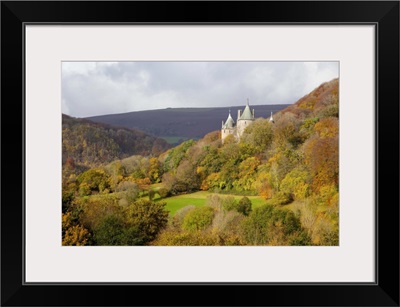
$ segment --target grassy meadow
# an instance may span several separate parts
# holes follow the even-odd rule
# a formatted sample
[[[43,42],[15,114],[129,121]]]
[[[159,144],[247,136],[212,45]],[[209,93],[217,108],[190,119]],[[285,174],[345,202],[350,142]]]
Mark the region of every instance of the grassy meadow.
[[[244,196],[233,195],[229,195],[212,193],[207,191],[200,191],[194,193],[181,195],[170,197],[163,199],[159,198],[155,200],[160,200],[166,202],[166,210],[170,212],[170,216],[174,216],[176,211],[188,205],[201,206],[205,206],[207,197],[211,195],[218,195],[222,198],[232,196],[238,201]],[[252,203],[253,208],[260,206],[260,205],[265,204],[265,200],[258,196],[248,196]]]

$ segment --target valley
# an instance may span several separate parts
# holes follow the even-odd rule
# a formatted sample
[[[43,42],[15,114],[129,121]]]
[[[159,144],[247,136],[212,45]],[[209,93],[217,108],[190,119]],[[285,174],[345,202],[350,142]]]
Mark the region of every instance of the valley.
[[[142,245],[175,246],[271,245],[282,246],[337,246],[339,241],[339,113],[338,78],[321,85],[294,103],[276,112],[273,117],[256,117],[260,112],[255,108],[255,117],[248,104],[242,110],[240,116],[227,119],[221,130],[221,125],[202,135],[199,128],[185,129],[189,122],[176,120],[181,134],[167,136],[178,143],[174,146],[155,136],[131,128],[95,123],[90,120],[63,117],[63,183],[62,197],[63,213],[63,245]],[[202,112],[211,112],[216,109],[210,108],[206,111],[166,109],[161,118],[168,112],[191,113],[197,119]],[[160,119],[151,121],[155,131],[163,131],[163,126]],[[225,112],[221,122],[227,118],[226,107]],[[168,133],[178,133],[172,129]]]

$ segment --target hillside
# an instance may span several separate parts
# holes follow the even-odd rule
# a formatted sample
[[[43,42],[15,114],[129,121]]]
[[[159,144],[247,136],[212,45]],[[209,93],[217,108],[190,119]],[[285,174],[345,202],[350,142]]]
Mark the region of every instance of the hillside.
[[[104,124],[96,123],[86,119],[78,119],[62,114],[62,157],[63,165],[69,159],[78,164],[82,164],[88,166],[94,166],[110,162],[117,159],[121,159],[133,155],[157,155],[169,148],[169,145],[162,139],[147,134],[141,131],[116,126],[116,127]]]
[[[338,121],[338,79],[323,84],[288,107],[274,115],[274,124],[270,123],[268,119],[258,119],[247,128],[238,142],[233,138],[226,138],[222,145],[218,133],[210,133],[198,141],[187,141],[160,156],[164,171],[170,173],[170,178],[163,178],[164,184],[167,180],[172,189],[177,188],[176,192],[191,192],[200,189],[234,190],[238,192],[255,192],[255,186],[261,181],[254,177],[260,167],[272,168],[269,172],[271,177],[275,182],[277,191],[280,191],[280,183],[291,170],[303,166],[307,171],[311,186],[318,190],[326,183],[337,185],[338,172],[336,168],[339,130]],[[329,174],[323,172],[329,168]]]
[[[181,143],[177,140],[197,139],[201,138],[206,134],[221,128],[221,122],[226,120],[228,113],[230,108],[235,121],[238,109],[243,109],[244,105],[242,106],[215,108],[169,108],[165,109],[144,111],[89,117],[87,119],[97,122],[141,130],[158,137],[163,137],[171,143]],[[270,116],[271,111],[274,113],[287,107],[289,105],[256,105],[250,107],[255,109],[255,113],[256,117],[262,117],[266,118]]]
[[[222,143],[219,130],[209,133],[199,140],[188,140],[154,158],[135,156],[114,161],[103,167],[88,170],[75,177],[68,176],[63,179],[63,245],[156,245],[160,246],[207,245],[299,246],[303,245],[324,246],[339,246],[339,110],[338,79],[323,84],[288,107],[274,115],[274,121],[264,118],[258,118],[246,128],[239,139],[229,134]],[[168,210],[174,210],[173,216]]]
[[[339,79],[334,79],[329,82],[325,82],[315,89],[310,93],[299,99],[299,100],[282,111],[283,114],[288,112],[293,114],[299,117],[315,116],[324,117],[332,116],[339,117],[339,102],[338,98],[339,88]]]

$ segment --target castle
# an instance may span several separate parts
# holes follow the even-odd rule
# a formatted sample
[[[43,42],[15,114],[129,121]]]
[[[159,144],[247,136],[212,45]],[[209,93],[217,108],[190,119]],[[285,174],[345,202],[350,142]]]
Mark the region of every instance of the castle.
[[[234,121],[229,110],[229,114],[226,122],[222,121],[221,136],[222,141],[229,135],[233,135],[235,139],[239,139],[243,133],[245,129],[255,121],[255,113],[254,108],[251,112],[249,104],[249,100],[247,98],[247,103],[242,113],[241,110],[238,110],[237,122]],[[273,123],[274,121],[272,115],[272,111],[269,121]]]

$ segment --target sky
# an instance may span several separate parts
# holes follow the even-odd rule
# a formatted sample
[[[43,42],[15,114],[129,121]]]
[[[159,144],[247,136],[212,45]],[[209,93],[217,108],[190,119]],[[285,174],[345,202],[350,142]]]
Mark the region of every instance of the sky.
[[[244,106],[248,98],[250,105],[290,104],[307,94],[324,82],[329,81],[339,76],[339,62],[334,62],[62,62],[62,113],[76,117],[85,117],[145,110],[184,107],[213,107]]]

